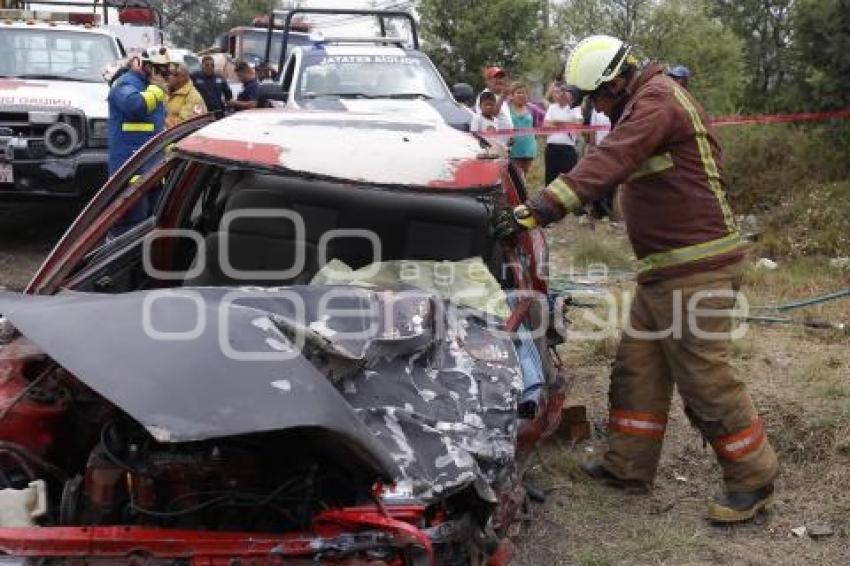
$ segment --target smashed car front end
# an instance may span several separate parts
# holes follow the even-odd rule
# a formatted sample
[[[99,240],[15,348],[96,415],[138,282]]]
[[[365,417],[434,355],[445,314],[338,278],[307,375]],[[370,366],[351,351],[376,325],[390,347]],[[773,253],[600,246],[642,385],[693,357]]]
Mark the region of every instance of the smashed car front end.
[[[47,297],[3,297],[0,306],[17,334],[2,350],[0,476],[7,485],[0,492],[6,515],[0,517],[0,548],[7,559],[100,560],[210,563],[259,562],[351,564],[435,564],[468,559],[470,546],[489,556],[500,543],[490,521],[500,487],[512,483],[520,380],[513,343],[487,322],[488,316],[412,289],[366,290],[356,287],[315,285],[274,289],[242,288],[187,288],[105,296],[85,293]],[[173,339],[199,314],[206,322],[192,340]],[[86,336],[88,347],[81,349],[61,328]],[[331,296],[333,317],[318,307]]]

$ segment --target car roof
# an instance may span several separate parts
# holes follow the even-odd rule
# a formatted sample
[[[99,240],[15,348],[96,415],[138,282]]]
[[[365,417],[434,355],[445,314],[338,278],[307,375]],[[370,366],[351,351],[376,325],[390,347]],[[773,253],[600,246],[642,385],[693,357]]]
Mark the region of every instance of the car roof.
[[[186,156],[210,159],[238,166],[271,169],[294,175],[325,178],[369,185],[447,191],[489,191],[499,186],[503,163],[484,152],[478,140],[445,124],[389,115],[273,109],[240,112],[206,126],[177,143],[176,152]]]

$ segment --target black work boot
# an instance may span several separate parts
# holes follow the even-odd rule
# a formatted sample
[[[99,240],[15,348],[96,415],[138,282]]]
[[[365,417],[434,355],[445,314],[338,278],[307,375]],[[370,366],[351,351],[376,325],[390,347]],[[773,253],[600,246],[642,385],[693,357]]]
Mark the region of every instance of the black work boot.
[[[711,521],[717,523],[736,523],[750,520],[769,504],[773,501],[774,493],[773,483],[755,490],[743,492],[728,492],[717,498],[708,506],[707,518]]]
[[[602,462],[595,461],[581,463],[579,467],[590,478],[603,481],[607,485],[624,490],[629,493],[640,494],[645,494],[649,492],[649,485],[645,482],[638,480],[621,478],[615,475],[606,468]]]

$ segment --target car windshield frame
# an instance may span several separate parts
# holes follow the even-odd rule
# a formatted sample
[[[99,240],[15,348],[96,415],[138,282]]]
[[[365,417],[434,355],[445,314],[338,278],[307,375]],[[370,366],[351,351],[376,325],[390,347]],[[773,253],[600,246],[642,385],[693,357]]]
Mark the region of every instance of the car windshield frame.
[[[451,96],[444,82],[435,68],[428,58],[416,53],[406,52],[400,55],[392,54],[368,53],[337,54],[327,53],[323,49],[305,53],[299,71],[295,98],[300,101],[327,97],[350,98],[451,100]],[[345,83],[345,76],[335,85],[326,80],[320,89],[310,85],[321,84],[322,78],[319,73],[324,67],[336,73],[343,69],[351,77],[368,77],[372,82],[365,81]],[[400,82],[390,85],[376,85],[381,76],[393,78],[394,74],[410,79],[406,85]],[[316,79],[309,75],[314,74]]]
[[[4,55],[0,61],[0,75],[9,77],[26,78],[37,78],[98,83],[105,82],[103,72],[106,67],[119,59],[120,55],[116,43],[109,35],[89,32],[38,27],[30,28],[7,27],[0,29],[0,50]]]

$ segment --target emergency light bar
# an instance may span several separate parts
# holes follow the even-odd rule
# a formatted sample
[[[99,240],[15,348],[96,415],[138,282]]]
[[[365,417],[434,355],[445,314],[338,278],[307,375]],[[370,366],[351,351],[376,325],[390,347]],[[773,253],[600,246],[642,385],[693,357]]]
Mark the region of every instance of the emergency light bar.
[[[298,19],[291,23],[291,29],[294,31],[305,32],[309,32],[311,28],[310,24],[302,19]],[[268,28],[269,24],[269,15],[258,15],[252,21],[252,27],[257,27]],[[284,22],[278,22],[274,24],[274,30],[280,30],[284,29]]]
[[[162,27],[162,16],[160,11],[145,0],[126,0],[122,1],[110,0],[71,1],[59,0],[24,1],[24,6],[35,4],[62,7],[81,7],[92,8],[93,12],[97,9],[102,9],[104,13],[104,21],[108,24],[108,13],[107,8],[113,8],[119,11],[119,23],[124,24]],[[96,26],[100,24],[99,14]],[[63,14],[63,12],[51,12],[49,13]],[[69,21],[67,18],[58,21]]]
[[[100,15],[92,13],[68,13],[68,22],[72,24],[99,25],[100,23]]]
[[[101,14],[87,13],[61,12],[54,11],[9,9],[0,9],[0,20],[53,23],[66,23],[74,25],[100,25],[101,21]]]
[[[148,26],[152,26],[156,24],[156,17],[154,11],[150,8],[124,8],[119,11],[119,22],[122,24],[131,24]]]
[[[385,37],[365,36],[324,36],[320,34],[311,35],[311,39],[314,39],[317,44],[393,44],[402,46],[408,41],[406,38],[389,36]]]

